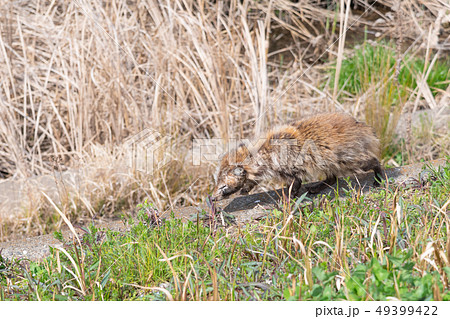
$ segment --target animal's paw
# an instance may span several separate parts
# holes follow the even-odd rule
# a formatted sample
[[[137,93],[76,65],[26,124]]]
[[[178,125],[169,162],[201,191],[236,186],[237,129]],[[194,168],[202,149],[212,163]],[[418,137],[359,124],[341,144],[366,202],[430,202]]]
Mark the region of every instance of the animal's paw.
[[[382,186],[381,185],[384,179],[383,177],[379,175],[375,175],[374,178],[373,186],[376,187]]]
[[[379,181],[376,179],[374,179],[373,186],[375,187],[379,187],[381,185]]]
[[[316,194],[323,190],[324,189],[328,186],[326,183],[322,182],[319,182],[307,187],[306,186],[306,190],[311,194]]]
[[[241,189],[240,191],[240,195],[248,195],[249,193],[249,191],[245,189]]]

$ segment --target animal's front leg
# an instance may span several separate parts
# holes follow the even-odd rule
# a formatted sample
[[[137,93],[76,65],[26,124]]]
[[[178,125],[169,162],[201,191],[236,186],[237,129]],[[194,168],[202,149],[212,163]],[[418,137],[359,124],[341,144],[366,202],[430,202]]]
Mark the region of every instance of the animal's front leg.
[[[323,181],[315,183],[315,184],[307,188],[307,191],[312,194],[316,194],[328,187],[332,187],[337,181],[337,178],[334,176],[329,176],[331,177],[327,177],[327,179]]]
[[[247,180],[244,184],[244,185],[241,189],[240,193],[241,195],[245,195],[249,194],[250,191],[255,187],[256,183],[256,182],[251,180]]]
[[[292,196],[297,196],[300,190],[302,183],[301,179],[295,177],[292,182],[289,186],[290,188],[292,184],[291,192]]]

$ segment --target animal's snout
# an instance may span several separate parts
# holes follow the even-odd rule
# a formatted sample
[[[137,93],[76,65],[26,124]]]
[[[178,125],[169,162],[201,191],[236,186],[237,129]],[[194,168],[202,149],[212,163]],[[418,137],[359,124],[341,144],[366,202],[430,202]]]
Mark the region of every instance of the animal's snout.
[[[216,201],[222,200],[223,199],[227,197],[222,194],[218,194],[214,193],[211,197],[211,200],[215,202]]]
[[[216,188],[216,189],[211,197],[211,198],[213,201],[217,201],[223,199],[227,197],[232,193],[228,185],[221,185],[220,187]]]

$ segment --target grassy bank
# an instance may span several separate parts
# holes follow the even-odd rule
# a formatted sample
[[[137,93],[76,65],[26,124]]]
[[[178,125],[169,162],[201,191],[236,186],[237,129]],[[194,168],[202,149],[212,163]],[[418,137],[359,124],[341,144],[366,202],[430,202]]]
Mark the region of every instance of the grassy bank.
[[[347,8],[344,1],[248,1],[152,1],[53,1],[14,0],[2,2],[0,11],[0,178],[16,180],[28,185],[27,178],[80,169],[84,173],[73,178],[76,187],[58,181],[58,207],[74,221],[100,216],[116,216],[131,210],[146,197],[160,210],[195,204],[204,199],[212,187],[212,175],[217,163],[213,160],[202,160],[200,166],[192,161],[194,140],[219,139],[225,146],[231,139],[250,138],[276,125],[312,114],[328,111],[347,112],[375,127],[383,142],[385,163],[404,164],[448,155],[450,142],[449,133],[435,130],[432,122],[424,125],[424,130],[401,137],[406,143],[393,142],[395,127],[401,113],[422,109],[440,112],[448,103],[448,74],[436,75],[448,51],[445,41],[450,33],[449,23],[445,21],[447,7],[439,2],[424,0],[409,0],[396,7],[397,1],[381,0],[376,2],[354,1]],[[54,207],[42,193],[42,189],[30,187],[21,198],[19,217],[0,214],[0,241],[22,235],[37,235],[54,231],[60,223]],[[157,161],[169,158],[169,162],[148,174],[133,170],[129,159],[135,154],[129,144],[147,130],[169,140],[159,151]],[[405,87],[399,99],[394,92],[397,85],[394,76],[398,60],[402,62],[400,81]],[[352,66],[352,61],[363,61],[370,70],[370,78],[361,74],[366,69]],[[389,56],[378,63],[369,63],[368,57]],[[366,51],[354,49],[354,45],[363,45]],[[0,204],[0,210],[10,211],[9,207]],[[392,46],[385,50],[388,38]]]
[[[349,189],[345,197],[324,196],[310,201],[304,197],[294,201],[283,202],[263,219],[244,226],[233,225],[231,220],[223,226],[219,215],[196,223],[170,219],[162,221],[155,217],[157,212],[150,203],[139,204],[137,217],[128,221],[132,226],[130,231],[123,233],[102,231],[90,226],[82,238],[53,251],[52,256],[41,262],[29,262],[25,260],[0,260],[0,296],[2,300],[392,300],[450,300],[450,241],[448,237],[450,226],[448,214],[450,206],[450,160],[445,165],[439,171],[425,166],[421,174],[423,182],[411,180],[408,184],[398,185],[388,184],[367,194],[360,194],[357,190]]]

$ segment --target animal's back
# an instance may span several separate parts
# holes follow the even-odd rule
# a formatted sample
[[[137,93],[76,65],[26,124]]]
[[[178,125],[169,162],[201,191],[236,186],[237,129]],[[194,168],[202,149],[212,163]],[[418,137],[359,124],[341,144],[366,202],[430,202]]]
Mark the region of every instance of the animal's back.
[[[280,127],[268,133],[266,141],[260,151],[263,157],[286,156],[282,151],[273,146],[278,144],[274,141],[289,140],[296,142],[296,147],[289,147],[287,159],[280,175],[302,175],[310,179],[316,179],[322,175],[326,177],[356,174],[372,169],[379,158],[380,146],[379,142],[371,127],[361,122],[348,115],[340,113],[321,114],[302,120],[296,121]],[[280,157],[279,161],[284,161]]]
[[[322,147],[326,150],[328,149],[335,153],[342,151],[345,152],[359,145],[365,148],[368,152],[377,157],[379,156],[379,142],[371,127],[364,123],[356,120],[349,115],[341,113],[333,113],[327,114],[317,115],[307,119],[293,122],[289,125],[297,128],[299,135],[299,142],[310,140],[314,141],[318,147]]]

